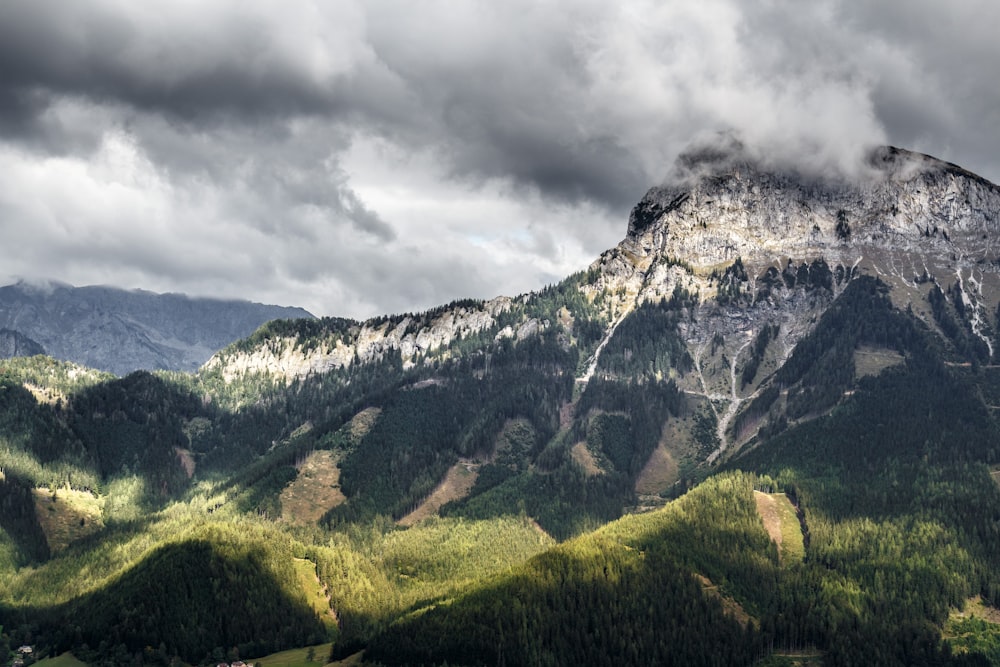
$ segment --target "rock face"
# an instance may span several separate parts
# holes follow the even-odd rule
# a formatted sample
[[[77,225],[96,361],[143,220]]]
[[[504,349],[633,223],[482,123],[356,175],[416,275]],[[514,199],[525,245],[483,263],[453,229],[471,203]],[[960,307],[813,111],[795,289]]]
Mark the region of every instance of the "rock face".
[[[871,153],[867,177],[854,182],[824,182],[763,169],[735,154],[705,162],[687,161],[674,184],[652,188],[631,212],[626,238],[592,265],[600,276],[588,290],[625,292],[620,308],[632,301],[668,295],[679,285],[698,292],[702,299],[702,315],[719,315],[719,303],[713,297],[727,269],[739,258],[747,295],[740,309],[727,309],[727,323],[717,322],[711,327],[692,327],[692,336],[699,340],[721,328],[724,334],[749,329],[770,308],[770,318],[801,320],[801,293],[789,288],[799,267],[821,260],[836,277],[829,292],[831,298],[856,270],[876,274],[899,292],[893,297],[908,302],[907,292],[922,292],[927,283],[937,283],[943,289],[955,282],[965,306],[981,314],[982,321],[991,319],[1000,285],[1000,188],[948,162],[887,146]]]
[[[45,351],[41,345],[19,332],[8,329],[0,329],[0,358],[7,358],[27,356],[44,355]]]
[[[305,310],[237,301],[195,299],[177,294],[158,294],[142,291],[128,291],[106,287],[73,287],[66,285],[35,286],[19,283],[0,288],[0,326],[40,344],[51,356],[122,375],[138,369],[195,370],[216,351],[233,341],[249,335],[262,324],[276,318],[312,318]]]
[[[446,347],[461,337],[479,333],[494,326],[496,316],[510,308],[511,298],[500,297],[486,302],[445,307],[419,315],[375,319],[362,323],[341,320],[333,322],[317,335],[280,334],[268,337],[266,345],[238,346],[219,352],[206,363],[203,370],[207,372],[219,371],[227,382],[246,374],[264,373],[290,380],[382,359],[388,354],[398,352],[404,367],[413,364],[414,358]]]
[[[680,379],[680,385],[713,401],[729,401],[734,411],[747,397],[734,384],[743,351],[763,327],[776,325],[779,364],[856,274],[867,271],[891,286],[893,299],[901,308],[909,305],[933,327],[927,308],[927,291],[935,284],[969,315],[974,334],[993,350],[998,349],[990,323],[995,322],[1000,289],[1000,188],[950,163],[889,146],[870,153],[866,174],[854,180],[823,180],[760,166],[737,150],[681,158],[673,182],[652,188],[631,212],[625,239],[594,262],[577,288],[600,313],[606,329],[602,344],[584,351],[591,357],[577,381],[587,382],[596,366],[596,358],[621,322],[642,302],[670,297],[679,290],[696,296],[690,317],[679,325],[698,372]],[[247,373],[267,373],[289,380],[399,354],[404,366],[429,360],[429,354],[471,334],[488,333],[490,339],[524,341],[556,325],[568,346],[573,336],[574,313],[566,309],[540,316],[508,314],[544,298],[541,293],[443,307],[421,315],[343,323],[317,335],[305,336],[276,332],[251,345],[234,346],[213,357],[206,367],[230,380]],[[702,371],[702,362],[712,356],[726,360],[726,368],[710,381]]]
[[[1000,188],[954,165],[923,155],[888,147],[872,152],[867,177],[854,181],[823,181],[761,168],[737,153],[684,162],[674,183],[652,188],[631,212],[626,239],[591,265],[592,281],[581,288],[593,298],[611,294],[609,335],[640,302],[668,297],[679,289],[697,295],[696,304],[679,328],[694,362],[694,370],[677,380],[684,392],[711,401],[721,444],[708,461],[716,460],[731,442],[727,429],[743,404],[756,396],[756,389],[737,380],[751,344],[764,328],[777,326],[775,363],[779,368],[827,308],[859,273],[869,273],[888,285],[895,305],[910,309],[932,329],[938,326],[928,304],[932,289],[968,322],[970,331],[994,359],[998,349],[1000,286]]]
[[[825,257],[829,263],[852,261],[871,249],[889,249],[931,254],[959,252],[964,259],[973,261],[995,256],[1000,248],[1000,191],[992,184],[956,166],[929,157],[894,148],[882,148],[871,154],[869,178],[857,183],[815,183],[796,176],[762,171],[750,162],[734,160],[677,185],[652,188],[631,213],[627,237],[621,248],[640,257],[660,256],[678,258],[699,269],[733,262],[738,256],[745,262],[765,264],[789,257]]]

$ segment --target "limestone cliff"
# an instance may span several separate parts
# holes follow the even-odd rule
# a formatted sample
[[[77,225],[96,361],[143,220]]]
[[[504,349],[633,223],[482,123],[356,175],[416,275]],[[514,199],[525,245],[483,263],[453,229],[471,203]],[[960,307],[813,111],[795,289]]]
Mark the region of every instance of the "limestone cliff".
[[[704,299],[717,287],[716,277],[739,258],[747,271],[747,289],[754,295],[769,266],[783,273],[793,264],[821,259],[838,275],[837,285],[854,270],[871,271],[905,290],[932,281],[961,283],[968,306],[986,308],[999,288],[997,258],[1000,254],[1000,188],[958,167],[923,155],[887,147],[872,152],[866,177],[853,181],[825,181],[762,169],[738,155],[705,163],[688,160],[675,183],[652,188],[631,212],[626,239],[594,263],[601,275],[589,290],[624,291],[641,299],[669,293],[678,283],[698,290]],[[716,308],[713,298],[705,304]]]
[[[581,371],[581,381],[588,380],[603,346],[620,322],[643,300],[667,298],[679,288],[697,296],[697,308],[681,326],[698,372],[679,381],[689,390],[736,406],[749,395],[732,386],[741,353],[762,327],[779,324],[778,361],[782,361],[855,274],[868,271],[892,286],[894,300],[926,316],[927,288],[936,284],[954,296],[972,316],[975,333],[994,349],[992,322],[1000,294],[1000,188],[950,163],[889,146],[871,152],[865,172],[853,179],[829,180],[761,166],[739,151],[682,157],[671,182],[652,188],[631,212],[625,239],[594,262],[585,277],[574,282],[605,328],[603,342],[580,350],[592,359]],[[289,380],[380,359],[398,352],[404,366],[420,363],[465,337],[486,332],[493,339],[523,340],[556,325],[567,345],[574,344],[573,319],[580,314],[567,307],[542,316],[532,316],[521,306],[542,300],[541,293],[481,302],[461,302],[419,315],[375,319],[362,323],[341,321],[317,334],[273,330],[216,354],[204,367],[230,380],[247,373],[266,373]],[[712,380],[700,369],[710,350],[729,367]],[[512,318],[512,308],[524,311]]]
[[[742,258],[744,262],[765,264],[789,257],[826,257],[829,263],[851,263],[868,251],[886,249],[938,255],[956,253],[965,266],[995,256],[1000,248],[1000,191],[992,184],[955,166],[929,157],[893,148],[883,148],[872,153],[868,177],[857,182],[822,182],[788,174],[762,171],[752,163],[738,160],[675,185],[652,188],[631,213],[627,237],[618,249],[646,261],[662,256],[678,258],[696,268],[708,268]]]
[[[260,333],[263,344],[234,345],[213,356],[203,367],[203,372],[220,372],[227,383],[245,374],[264,373],[289,380],[383,359],[390,353],[398,353],[405,368],[411,366],[417,357],[446,348],[455,340],[487,330],[495,326],[497,316],[510,308],[512,300],[503,296],[489,301],[469,303],[441,308],[421,314],[378,318],[361,323],[343,320],[328,320],[323,329],[316,331],[298,329]]]

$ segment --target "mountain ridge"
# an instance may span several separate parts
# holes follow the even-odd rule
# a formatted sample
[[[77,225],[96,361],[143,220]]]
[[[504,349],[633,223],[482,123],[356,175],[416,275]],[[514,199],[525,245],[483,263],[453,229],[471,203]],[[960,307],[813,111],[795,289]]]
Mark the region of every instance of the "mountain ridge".
[[[690,395],[707,400],[715,419],[719,444],[708,460],[713,461],[751,437],[756,431],[731,432],[739,413],[759,395],[756,387],[737,386],[754,339],[768,326],[776,325],[774,363],[780,367],[853,278],[866,273],[887,282],[894,304],[911,309],[933,329],[954,328],[965,347],[986,346],[985,360],[994,354],[1000,329],[1000,187],[953,164],[896,147],[882,147],[869,153],[869,171],[863,179],[820,180],[762,166],[736,150],[713,155],[707,166],[691,159],[679,164],[676,184],[652,187],[631,212],[625,239],[599,257],[569,290],[579,290],[596,308],[604,333],[586,350],[587,362],[576,374],[584,386],[597,371],[602,351],[619,326],[640,304],[672,298],[679,290],[696,295],[699,301],[677,325],[693,359],[693,372],[678,378],[679,386]],[[398,353],[405,369],[449,356],[448,346],[466,337],[480,335],[486,340],[521,340],[553,328],[571,340],[573,313],[564,318],[517,314],[540,293],[519,296],[460,302],[415,316],[373,319],[303,346],[300,338],[275,336],[252,351],[221,350],[204,367],[231,380],[245,373],[271,374],[287,382],[358,362],[366,364]],[[942,295],[939,308],[930,304],[934,290]],[[948,325],[951,310],[964,322]]]
[[[36,342],[51,356],[122,375],[137,370],[173,370],[194,371],[216,351],[231,342],[249,335],[268,320],[290,317],[313,318],[304,309],[230,300],[194,298],[181,294],[159,294],[142,290],[127,290],[104,286],[75,287],[61,283],[38,285],[21,282],[0,288],[0,327],[15,331]]]
[[[894,279],[902,305],[917,299],[922,284],[958,277],[963,297],[980,322],[994,319],[985,302],[1000,299],[1000,280],[995,266],[1000,249],[1000,187],[953,164],[891,146],[872,150],[866,179],[823,181],[763,167],[731,147],[706,159],[680,160],[674,185],[653,186],[631,212],[625,238],[591,264],[578,288],[592,302],[601,294],[607,333],[640,302],[670,297],[678,286],[707,298],[715,293],[726,269],[738,259],[744,273],[729,287],[749,292],[750,307],[757,305],[757,295],[782,293],[783,274],[822,259],[833,274],[830,293],[834,297],[857,270]],[[397,352],[407,367],[463,337],[491,331],[496,340],[508,337],[518,340],[558,324],[552,319],[525,317],[516,322],[502,316],[538,293],[501,297],[485,301],[464,300],[413,316],[383,317],[333,328],[313,340],[306,355],[299,346],[300,336],[272,331],[267,345],[232,347],[215,355],[205,366],[231,379],[246,373],[272,374],[288,381],[360,362],[367,363]],[[789,321],[782,342],[788,352],[806,330],[791,323],[812,309],[795,290],[786,289],[787,313],[779,298],[771,299],[769,316]],[[745,334],[760,322],[731,313],[726,322],[711,316],[712,328],[688,324],[689,340],[701,346],[720,328],[725,335]],[[977,333],[993,349],[997,345],[977,323]],[[772,283],[763,290],[759,279]]]

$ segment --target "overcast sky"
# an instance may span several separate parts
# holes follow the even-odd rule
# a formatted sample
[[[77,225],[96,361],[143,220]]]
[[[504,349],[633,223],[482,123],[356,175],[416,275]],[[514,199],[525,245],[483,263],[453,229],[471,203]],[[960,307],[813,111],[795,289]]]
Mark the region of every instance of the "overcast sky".
[[[666,178],[676,157],[692,140],[732,131],[756,152],[816,169],[849,172],[864,147],[886,142],[933,154],[1000,182],[999,4],[993,0],[852,2],[772,0],[631,1],[457,0],[261,1],[3,0],[0,4],[0,280],[40,279],[237,298],[304,307],[317,314],[359,317],[424,309],[458,298],[511,295],[542,287],[584,267],[624,236],[629,210],[649,187]]]

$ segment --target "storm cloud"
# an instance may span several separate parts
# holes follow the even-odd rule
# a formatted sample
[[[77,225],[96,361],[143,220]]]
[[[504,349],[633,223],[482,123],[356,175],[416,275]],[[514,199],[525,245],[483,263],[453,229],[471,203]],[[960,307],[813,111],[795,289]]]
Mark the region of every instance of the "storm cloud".
[[[702,2],[485,2],[354,0],[277,3],[261,0],[143,3],[108,0],[11,0],[0,5],[0,278],[55,279],[77,284],[99,283],[300,305],[320,314],[361,316],[421,309],[457,298],[523,293],[581,269],[623,235],[629,209],[648,188],[664,179],[688,145],[733,135],[759,159],[819,173],[853,174],[866,148],[887,142],[935,155],[1000,180],[1000,90],[992,82],[1000,47],[991,30],[1000,23],[1000,8],[988,1],[876,3],[709,0]]]

